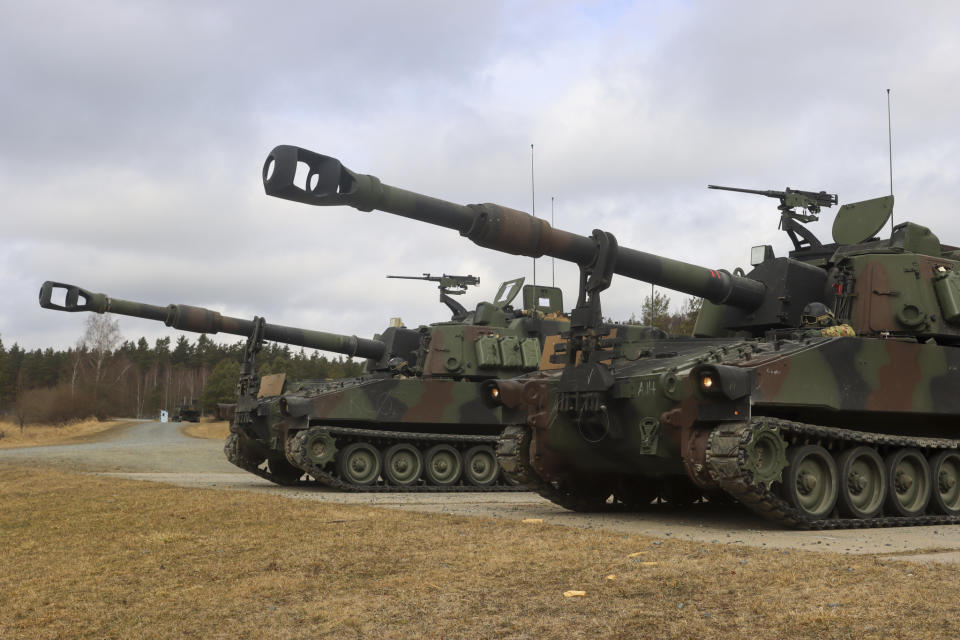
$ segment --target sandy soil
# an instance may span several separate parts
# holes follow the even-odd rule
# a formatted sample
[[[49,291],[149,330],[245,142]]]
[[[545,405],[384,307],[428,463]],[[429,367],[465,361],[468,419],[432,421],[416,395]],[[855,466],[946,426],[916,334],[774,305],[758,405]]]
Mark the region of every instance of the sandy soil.
[[[415,511],[514,519],[539,518],[554,524],[726,544],[785,549],[819,550],[857,554],[881,554],[913,560],[960,563],[960,525],[818,532],[782,530],[743,510],[701,504],[682,512],[660,507],[641,514],[581,514],[569,512],[532,493],[450,494],[347,494],[323,489],[282,488],[238,469],[225,460],[221,441],[188,437],[182,433],[177,423],[140,423],[112,433],[110,438],[86,443],[0,451],[0,465],[10,463],[48,465],[118,477],[161,482],[180,486],[253,491],[287,498],[344,503],[360,503]]]

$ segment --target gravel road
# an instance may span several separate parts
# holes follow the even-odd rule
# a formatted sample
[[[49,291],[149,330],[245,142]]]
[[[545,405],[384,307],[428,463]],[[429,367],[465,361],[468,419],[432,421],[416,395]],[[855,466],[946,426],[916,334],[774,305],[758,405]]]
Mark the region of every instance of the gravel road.
[[[318,488],[283,488],[241,471],[225,460],[221,442],[183,436],[178,423],[143,422],[107,434],[99,440],[80,444],[0,450],[0,463],[35,463],[123,478],[162,482],[187,487],[254,491],[294,499],[316,500],[349,504],[364,504],[426,512],[518,519],[537,518],[547,523],[708,542],[782,549],[797,549],[859,554],[882,554],[909,560],[960,563],[960,525],[818,532],[780,530],[746,511],[702,504],[681,512],[661,507],[642,514],[578,514],[567,511],[531,493],[455,494],[346,494]]]

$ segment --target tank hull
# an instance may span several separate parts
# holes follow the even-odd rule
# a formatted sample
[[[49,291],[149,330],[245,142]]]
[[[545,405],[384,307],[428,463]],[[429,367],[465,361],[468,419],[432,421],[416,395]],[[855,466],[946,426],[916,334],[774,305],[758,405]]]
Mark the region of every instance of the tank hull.
[[[366,376],[354,379],[325,382],[297,381],[288,393],[260,399],[246,420],[235,420],[231,427],[233,438],[227,447],[239,447],[248,454],[239,466],[275,481],[284,479],[257,473],[291,467],[306,475],[304,482],[318,482],[338,489],[360,491],[461,491],[512,490],[516,487],[499,473],[495,458],[495,444],[505,425],[504,408],[487,406],[480,400],[479,382],[444,379],[400,379],[392,377]],[[399,452],[403,458],[393,461],[396,466],[416,462],[425,466],[440,445],[447,457],[441,462],[456,462],[459,455],[460,472],[440,474],[439,485],[436,476],[425,472],[393,479],[384,466]],[[337,452],[360,443],[365,446],[358,455],[368,456],[357,464],[375,462],[382,470],[368,478],[351,476]],[[253,470],[251,461],[267,460],[266,469]],[[472,462],[481,472],[476,474],[466,467]]]
[[[591,406],[572,367],[562,377],[529,376],[521,380],[525,424],[509,428],[500,442],[501,463],[517,478],[531,483],[549,498],[565,506],[583,510],[645,506],[652,500],[684,502],[723,495],[740,501],[763,515],[793,527],[882,526],[958,521],[960,501],[960,349],[906,339],[822,336],[817,332],[800,333],[775,340],[697,339],[653,340],[628,344],[607,388],[597,391],[604,400]],[[829,491],[818,501],[814,499],[824,484]],[[875,492],[872,502],[862,495],[865,490]],[[870,509],[850,507],[868,500]],[[748,381],[739,389],[731,381]],[[910,464],[895,459],[906,455]]]

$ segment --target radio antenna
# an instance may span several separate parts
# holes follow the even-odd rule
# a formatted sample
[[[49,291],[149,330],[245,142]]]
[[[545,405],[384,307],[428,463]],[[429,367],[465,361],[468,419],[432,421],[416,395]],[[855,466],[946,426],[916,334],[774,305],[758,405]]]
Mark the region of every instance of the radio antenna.
[[[530,143],[531,152],[530,156],[531,168],[531,213],[535,218],[535,192],[534,169],[534,144]],[[533,258],[533,285],[536,286],[536,258]]]
[[[551,256],[551,263],[552,275],[551,286],[555,286],[555,258]],[[551,195],[551,227],[555,226],[554,217],[554,203],[555,197]]]
[[[891,117],[890,94],[890,90],[888,87],[887,92],[888,120],[888,147],[889,167],[890,189],[890,195],[893,196],[893,183],[892,160],[892,130]],[[893,227],[893,216],[891,211],[890,222],[891,220],[891,231]]]

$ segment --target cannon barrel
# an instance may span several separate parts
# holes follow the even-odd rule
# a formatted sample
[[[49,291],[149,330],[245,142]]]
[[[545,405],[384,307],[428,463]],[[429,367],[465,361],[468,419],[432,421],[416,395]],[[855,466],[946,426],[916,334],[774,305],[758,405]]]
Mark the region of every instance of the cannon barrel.
[[[363,211],[378,210],[455,230],[481,246],[510,254],[537,257],[548,256],[586,266],[590,265],[597,253],[597,241],[593,238],[553,228],[548,222],[524,212],[494,204],[460,205],[384,184],[374,176],[356,173],[346,168],[337,159],[293,146],[281,145],[271,151],[263,167],[264,188],[268,195],[319,206],[348,205]],[[613,273],[704,298],[714,303],[754,310],[764,301],[766,286],[758,281],[620,246],[617,250]],[[295,184],[299,164],[307,169],[303,187]]]
[[[42,285],[39,295],[40,307],[69,312],[88,311],[98,313],[111,313],[159,321],[174,329],[209,334],[224,333],[248,337],[254,332],[254,321],[226,316],[206,308],[179,304],[160,306],[128,301],[110,297],[101,293],[94,293],[73,285],[49,281]],[[358,357],[378,359],[384,355],[387,346],[381,341],[278,325],[264,323],[263,338],[267,340]],[[54,303],[55,290],[64,290],[63,304]]]

